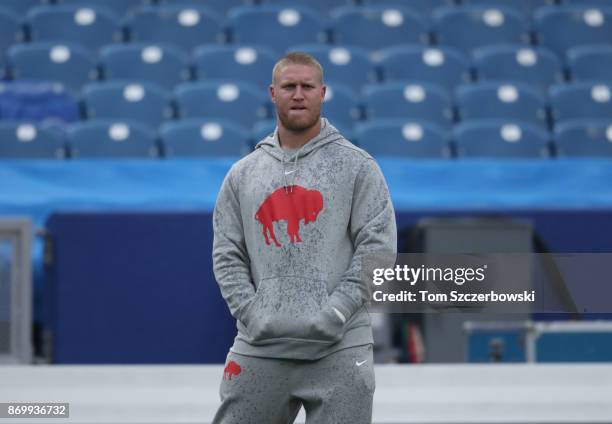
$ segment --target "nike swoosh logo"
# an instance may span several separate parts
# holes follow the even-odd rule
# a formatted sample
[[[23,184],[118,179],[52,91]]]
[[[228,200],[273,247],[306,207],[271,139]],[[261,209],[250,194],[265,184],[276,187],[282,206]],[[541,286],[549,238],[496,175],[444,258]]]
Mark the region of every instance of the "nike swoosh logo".
[[[283,172],[286,174],[284,175],[288,175],[293,173],[297,171],[297,169],[293,169],[295,170],[287,171]]]
[[[357,360],[356,365],[358,367],[359,367],[368,361],[366,360],[359,362]]]

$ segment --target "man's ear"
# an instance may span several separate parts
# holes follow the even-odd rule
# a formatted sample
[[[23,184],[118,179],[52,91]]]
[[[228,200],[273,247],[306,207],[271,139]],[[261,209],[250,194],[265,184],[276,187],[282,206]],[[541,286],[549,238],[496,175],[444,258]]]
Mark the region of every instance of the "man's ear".
[[[325,98],[327,87],[326,85],[322,85],[322,99],[326,99]]]
[[[269,85],[269,93],[272,103],[276,104],[275,98],[275,94],[274,87],[271,83],[271,85]]]

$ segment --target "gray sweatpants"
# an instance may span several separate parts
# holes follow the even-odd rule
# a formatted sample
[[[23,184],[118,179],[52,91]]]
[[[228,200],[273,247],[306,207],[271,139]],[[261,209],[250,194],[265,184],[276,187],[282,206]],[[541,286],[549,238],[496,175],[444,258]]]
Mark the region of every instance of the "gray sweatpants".
[[[251,357],[230,352],[227,359],[224,373],[220,388],[221,405],[214,418],[213,424],[292,424],[301,406],[305,408],[307,424],[370,424],[372,419],[372,403],[375,386],[372,345],[365,345],[341,350],[316,361],[304,361]]]

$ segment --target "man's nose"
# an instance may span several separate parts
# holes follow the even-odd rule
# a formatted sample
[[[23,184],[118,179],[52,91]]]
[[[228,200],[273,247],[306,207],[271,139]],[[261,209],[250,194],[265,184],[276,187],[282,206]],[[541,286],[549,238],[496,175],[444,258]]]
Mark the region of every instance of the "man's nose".
[[[293,98],[296,99],[303,99],[303,89],[299,86],[297,86],[294,92],[294,94]]]

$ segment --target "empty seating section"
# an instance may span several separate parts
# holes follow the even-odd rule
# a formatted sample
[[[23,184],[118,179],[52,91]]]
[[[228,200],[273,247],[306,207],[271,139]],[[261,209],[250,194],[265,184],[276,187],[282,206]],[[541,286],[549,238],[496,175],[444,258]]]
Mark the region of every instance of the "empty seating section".
[[[96,78],[96,62],[90,51],[77,44],[58,44],[47,42],[37,42],[28,44],[18,44],[11,47],[7,53],[8,61],[12,70],[12,77],[16,80],[50,80],[60,82],[66,87],[78,93],[85,84],[92,81]]]
[[[474,5],[461,7],[445,7],[437,9],[433,14],[433,24],[439,44],[448,45],[469,53],[474,49],[487,45],[515,43],[529,43],[528,23],[525,17],[513,9],[499,6],[491,7]]]
[[[534,24],[539,44],[546,46],[554,50],[560,55],[564,55],[569,48],[587,44],[612,44],[612,8],[598,8],[581,5],[579,6],[547,7],[536,10],[534,17]]]
[[[229,13],[227,22],[232,35],[232,42],[266,45],[280,53],[285,52],[289,47],[299,44],[323,42],[324,33],[319,15],[306,8],[295,6],[287,7],[280,5],[262,5],[258,6],[246,6],[233,9]]]
[[[250,129],[257,120],[268,118],[268,112],[266,104],[267,100],[265,93],[256,87],[246,83],[234,81],[230,82],[214,81],[207,82],[185,83],[176,88],[175,95],[178,111],[178,115],[181,119],[190,118],[206,118],[229,119]]]
[[[235,124],[231,121],[204,119],[203,117],[165,123],[160,130],[160,135],[166,156],[173,157],[229,156],[241,156],[250,150],[249,142],[250,136],[245,128]]]
[[[264,89],[271,83],[273,66],[280,57],[271,49],[264,47],[241,45],[206,45],[195,49],[193,57],[193,62],[196,80],[220,80],[224,79],[246,81]]]
[[[411,158],[416,159],[421,158],[435,159],[449,156],[449,137],[448,133],[435,125],[429,123],[402,119],[382,119],[357,125],[355,136],[359,144],[375,157]]]
[[[121,45],[107,45],[100,53],[100,62],[104,79],[109,80],[119,80],[137,82],[145,81],[159,85],[171,91],[174,86],[190,78],[187,55],[170,46],[141,44],[131,44]]]
[[[212,11],[202,7],[198,8],[187,8],[179,6],[161,6],[159,7],[150,7],[139,9],[129,16],[126,24],[130,40],[136,42],[159,43],[171,44],[189,54],[193,48],[201,44],[223,42],[220,18]]]
[[[544,89],[553,84],[563,82],[563,66],[561,60],[551,51],[542,47],[533,47],[515,45],[482,47],[474,51],[473,62],[476,73],[479,80],[515,82],[520,82],[538,86]]]
[[[155,144],[155,132],[146,126],[136,122],[131,122],[124,120],[92,120],[72,125],[68,131],[67,137],[71,156],[75,158],[145,158],[158,156],[157,146]]]
[[[402,9],[398,7],[376,6],[364,6],[362,7],[348,7],[336,9],[331,13],[331,23],[332,39],[335,44],[349,46],[357,46],[372,50],[378,50],[384,47],[401,44],[409,44],[425,42],[427,30],[422,16],[408,9]]]
[[[109,118],[114,119],[128,119],[140,122],[153,127],[159,126],[164,120],[172,118],[172,110],[170,104],[170,93],[155,85],[143,83],[109,82],[90,84],[83,89],[82,97],[87,119]]]
[[[461,120],[465,121],[477,119],[503,119],[514,122],[525,122],[546,129],[548,125],[547,120],[545,99],[538,91],[526,85],[490,82],[485,82],[477,84],[467,85],[458,87],[455,94],[458,112]]]
[[[537,127],[524,123],[508,122],[504,120],[479,120],[463,123],[455,127],[454,134],[458,156],[475,158],[484,157],[509,158],[538,158],[549,155],[549,137],[547,132]]]
[[[268,92],[274,64],[285,52],[296,50],[310,53],[322,64],[327,91],[321,111],[342,133],[377,156],[401,156],[418,158],[489,157],[543,158],[549,156],[612,156],[612,2],[608,0],[78,0],[1,0],[0,5],[0,125],[4,142],[0,147],[0,158],[141,157],[184,157],[242,155],[275,129],[276,114]]]
[[[60,43],[80,43],[85,47],[95,51],[104,45],[122,40],[121,31],[118,16],[105,9],[88,5],[83,7],[72,5],[50,5],[36,7],[30,10],[26,18],[26,22],[32,41],[48,41]]]
[[[589,45],[576,47],[569,50],[567,55],[568,65],[573,80],[578,81],[612,81],[612,42],[608,45]]]

